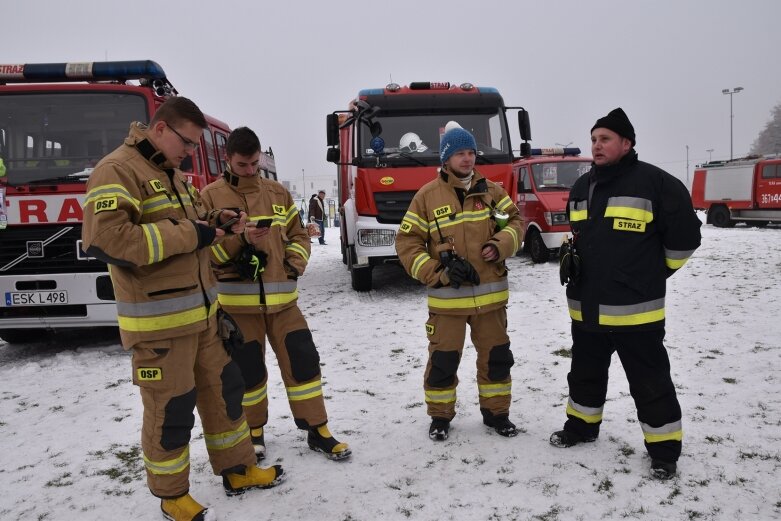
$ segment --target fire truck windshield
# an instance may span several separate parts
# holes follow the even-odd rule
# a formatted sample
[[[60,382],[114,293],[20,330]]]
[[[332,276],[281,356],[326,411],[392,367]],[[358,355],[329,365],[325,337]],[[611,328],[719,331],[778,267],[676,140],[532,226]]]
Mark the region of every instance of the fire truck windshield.
[[[591,166],[590,162],[582,161],[562,161],[560,162],[553,162],[537,163],[532,165],[532,172],[535,185],[538,191],[554,191],[569,190],[580,176],[586,173],[590,170]]]
[[[142,96],[126,93],[104,92],[48,92],[0,94],[0,154],[7,171],[5,179],[8,184],[17,186],[29,183],[56,180],[84,181],[100,159],[121,144],[132,121],[148,122],[146,102]]]
[[[452,121],[474,134],[478,147],[478,157],[482,156],[486,162],[510,162],[510,150],[505,117],[503,112],[495,110],[491,113],[443,113],[433,114],[380,112],[373,117],[373,121],[379,122],[382,129],[380,136],[384,142],[384,149],[378,152],[371,147],[372,136],[367,125],[362,124],[358,143],[359,157],[365,161],[375,162],[378,156],[382,156],[382,162],[390,166],[415,164],[438,165],[440,138],[444,134],[446,125]]]

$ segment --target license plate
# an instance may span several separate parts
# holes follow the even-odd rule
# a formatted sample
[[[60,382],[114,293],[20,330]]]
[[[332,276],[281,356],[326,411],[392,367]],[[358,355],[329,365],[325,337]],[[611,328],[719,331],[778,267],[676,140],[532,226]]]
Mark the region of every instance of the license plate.
[[[45,291],[23,292],[5,292],[5,304],[7,307],[16,306],[25,306],[54,305],[67,304],[68,300],[67,291],[62,290],[60,291]]]

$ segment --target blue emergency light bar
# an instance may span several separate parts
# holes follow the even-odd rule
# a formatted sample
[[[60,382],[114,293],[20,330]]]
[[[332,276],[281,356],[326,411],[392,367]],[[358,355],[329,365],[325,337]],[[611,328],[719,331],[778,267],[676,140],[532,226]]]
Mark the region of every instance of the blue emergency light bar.
[[[553,147],[546,148],[531,148],[531,156],[576,156],[580,155],[581,151],[578,147],[571,148]]]
[[[124,81],[130,79],[166,80],[166,76],[161,66],[152,60],[139,60],[137,61],[83,62],[33,64],[0,64],[0,83],[43,82],[88,81]]]

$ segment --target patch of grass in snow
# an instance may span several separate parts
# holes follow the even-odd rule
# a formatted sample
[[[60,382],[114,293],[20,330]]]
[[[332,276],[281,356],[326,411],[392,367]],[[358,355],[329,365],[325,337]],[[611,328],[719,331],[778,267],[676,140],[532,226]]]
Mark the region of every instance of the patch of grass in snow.
[[[681,495],[681,491],[679,487],[677,485],[672,487],[672,489],[670,493],[666,499],[661,501],[660,502],[661,505],[672,505],[674,500],[677,496]]]
[[[726,383],[732,384],[736,384],[737,382],[736,378],[726,377],[721,379]]]
[[[777,454],[762,453],[754,451],[748,452],[741,450],[739,452],[739,457],[742,459],[755,459],[757,458],[762,461],[766,461],[770,460],[781,461],[781,455]]]
[[[628,517],[639,518],[647,513],[646,509],[642,506],[630,510],[624,511],[621,515],[622,518],[630,518]]]
[[[685,509],[685,513],[687,514],[689,520],[693,520],[703,518],[704,514],[701,512],[696,511],[688,509]]]
[[[553,505],[548,511],[542,514],[539,514],[532,516],[531,520],[544,521],[557,521],[561,512],[561,507],[558,505]]]
[[[107,476],[111,480],[118,482],[119,484],[126,485],[136,481],[140,481],[144,479],[146,474],[142,459],[140,446],[136,445],[130,447],[124,450],[118,445],[114,444],[106,451],[97,451],[88,453],[98,459],[104,460],[108,459],[109,455],[114,456],[111,467],[96,472],[97,475]],[[126,489],[116,488],[114,489],[108,489],[103,492],[107,495],[130,495],[134,491]]]
[[[106,385],[105,389],[109,389],[118,387],[123,384],[128,383],[131,381],[129,378],[122,378],[124,379],[120,379],[115,382],[109,383]]]
[[[404,407],[407,409],[411,409],[423,406],[425,404],[422,402],[415,402],[408,404]]]
[[[570,358],[572,357],[571,350],[566,348],[562,348],[552,352],[554,355],[566,358]]]
[[[610,498],[614,495],[612,491],[613,487],[613,481],[608,477],[604,477],[599,483],[596,490],[601,493],[606,493]]]
[[[71,473],[67,472],[45,483],[45,487],[58,487],[71,486],[75,482],[71,478]]]
[[[64,410],[64,406],[60,405],[56,405],[58,406],[53,406],[49,408],[49,411],[52,412],[60,412]]]

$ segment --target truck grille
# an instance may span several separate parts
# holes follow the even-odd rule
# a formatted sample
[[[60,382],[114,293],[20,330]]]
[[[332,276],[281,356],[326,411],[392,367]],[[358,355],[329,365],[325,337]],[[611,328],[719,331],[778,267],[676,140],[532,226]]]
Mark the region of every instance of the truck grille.
[[[402,219],[408,208],[416,192],[414,191],[402,191],[400,192],[378,192],[374,194],[375,202],[378,212],[377,219],[379,223],[388,224],[400,224]]]
[[[10,227],[0,231],[0,275],[41,275],[49,273],[83,273],[107,271],[104,263],[96,260],[78,260],[77,255],[77,242],[81,237],[81,225],[77,223],[66,225],[54,225]],[[43,246],[42,257],[29,257],[27,244],[31,242],[32,255],[40,255],[39,246]]]

